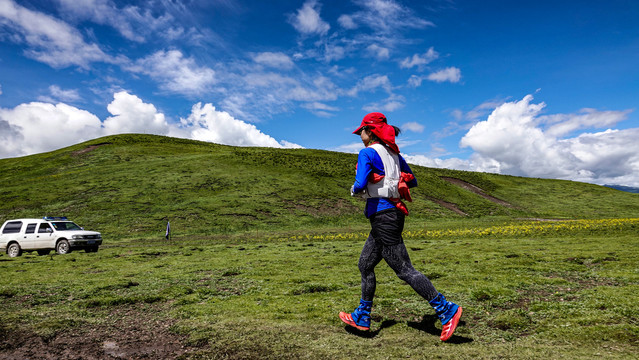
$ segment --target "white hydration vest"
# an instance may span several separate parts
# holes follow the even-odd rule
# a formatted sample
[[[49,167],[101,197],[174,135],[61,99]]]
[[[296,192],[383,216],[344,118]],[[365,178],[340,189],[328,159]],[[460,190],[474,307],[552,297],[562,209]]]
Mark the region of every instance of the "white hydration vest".
[[[400,198],[398,187],[401,174],[398,154],[396,154],[390,151],[384,146],[380,144],[374,144],[370,145],[379,155],[383,163],[385,176],[382,181],[375,183],[368,182],[365,198]]]

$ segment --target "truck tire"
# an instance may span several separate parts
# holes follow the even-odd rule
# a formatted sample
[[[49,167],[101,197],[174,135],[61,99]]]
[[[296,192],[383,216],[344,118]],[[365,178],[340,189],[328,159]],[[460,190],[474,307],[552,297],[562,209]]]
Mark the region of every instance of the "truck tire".
[[[67,240],[63,239],[56,244],[56,252],[61,255],[67,254],[71,252],[71,248],[69,243]]]
[[[22,253],[22,251],[18,243],[11,243],[7,248],[7,253],[9,257],[14,258],[20,256]]]

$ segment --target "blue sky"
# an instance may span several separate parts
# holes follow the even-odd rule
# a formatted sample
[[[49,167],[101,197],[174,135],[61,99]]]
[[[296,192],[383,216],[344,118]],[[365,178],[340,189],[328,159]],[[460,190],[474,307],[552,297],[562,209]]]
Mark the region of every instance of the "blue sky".
[[[639,186],[639,65],[639,3],[634,1],[415,1],[381,0],[304,1],[176,0],[132,1],[96,0],[0,1],[0,157],[14,157],[52,150],[104,135],[129,132],[150,133],[245,146],[298,147],[356,152],[363,147],[357,136],[351,134],[366,113],[379,110],[403,130],[398,142],[405,159],[415,164],[536,177],[568,179],[595,183]]]

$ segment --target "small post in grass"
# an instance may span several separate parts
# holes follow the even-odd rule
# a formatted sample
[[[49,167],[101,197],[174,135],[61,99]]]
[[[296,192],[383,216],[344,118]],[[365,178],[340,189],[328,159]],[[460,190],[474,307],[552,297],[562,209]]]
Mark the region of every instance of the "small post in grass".
[[[166,229],[165,238],[166,240],[170,240],[170,221],[167,221],[167,225]]]

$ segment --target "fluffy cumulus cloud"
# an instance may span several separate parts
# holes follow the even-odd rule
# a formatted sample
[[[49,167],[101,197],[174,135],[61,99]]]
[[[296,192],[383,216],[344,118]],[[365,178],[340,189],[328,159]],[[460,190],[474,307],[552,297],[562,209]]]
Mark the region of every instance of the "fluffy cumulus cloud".
[[[287,142],[280,143],[272,137],[259,131],[256,126],[234,118],[227,112],[219,111],[211,104],[205,104],[197,103],[192,108],[191,114],[185,119],[181,119],[181,128],[174,133],[186,133],[188,138],[204,141],[237,146],[289,147],[299,147],[298,145]]]
[[[154,105],[145,103],[138,97],[123,91],[114,94],[114,100],[107,106],[107,110],[113,115],[105,120],[103,125],[105,134],[132,133],[146,133],[163,135],[167,134],[169,130],[169,126],[165,119],[164,114],[158,113]]]
[[[321,5],[315,0],[309,0],[303,4],[302,8],[298,9],[296,13],[289,16],[289,21],[298,32],[303,35],[324,35],[329,31],[330,25],[321,19],[320,12]]]
[[[104,53],[98,45],[85,42],[81,33],[66,23],[43,13],[30,10],[10,0],[3,0],[0,6],[0,24],[12,28],[14,35],[10,39],[25,46],[25,55],[36,60],[47,64],[55,68],[62,68],[70,66],[78,66],[87,70],[92,62],[109,62],[114,63],[120,61]]]
[[[481,105],[482,110],[491,103],[495,107],[486,120],[476,122],[461,139],[460,146],[472,149],[474,153],[467,159],[451,158],[445,159],[435,158],[423,155],[404,155],[408,163],[425,166],[498,173],[520,176],[563,179],[602,184],[621,184],[631,186],[639,186],[639,144],[639,128],[619,130],[606,128],[626,119],[630,111],[599,111],[592,109],[584,109],[574,114],[542,115],[545,103],[532,103],[533,97],[529,95],[518,101],[504,102],[492,101]],[[591,130],[577,134],[572,134],[576,130]],[[592,131],[597,129],[606,129],[602,131]]]
[[[0,158],[23,156],[61,148],[106,135],[125,133],[142,133],[172,136],[239,146],[259,146],[283,148],[300,148],[299,145],[284,140],[279,142],[272,137],[263,133],[253,125],[234,118],[230,114],[216,110],[211,104],[196,104],[187,118],[176,124],[171,124],[166,121],[164,114],[160,113],[153,104],[146,103],[136,96],[123,91],[114,94],[114,100],[106,107],[111,115],[103,121],[90,112],[62,103],[55,104],[42,102],[34,102],[19,105],[11,109],[0,108]]]
[[[475,153],[473,157],[480,170],[493,171],[508,174],[538,177],[570,179],[598,183],[627,183],[628,177],[635,177],[633,185],[639,184],[639,179],[634,174],[639,173],[639,144],[636,140],[639,133],[639,129],[614,130],[610,129],[601,132],[583,133],[575,137],[563,138],[558,136],[578,127],[604,128],[626,118],[628,111],[614,111],[598,112],[594,110],[587,110],[587,117],[582,114],[561,115],[552,117],[555,121],[550,127],[543,127],[550,117],[540,115],[545,103],[532,104],[533,97],[529,95],[518,101],[505,103],[496,108],[485,121],[480,121],[471,128],[461,140],[461,147],[470,147]]]
[[[86,111],[62,103],[56,104],[37,102],[33,102],[19,105],[12,109],[6,109],[0,108],[0,157],[9,157],[26,155],[68,146],[97,137],[101,135],[101,123],[98,117]]]

